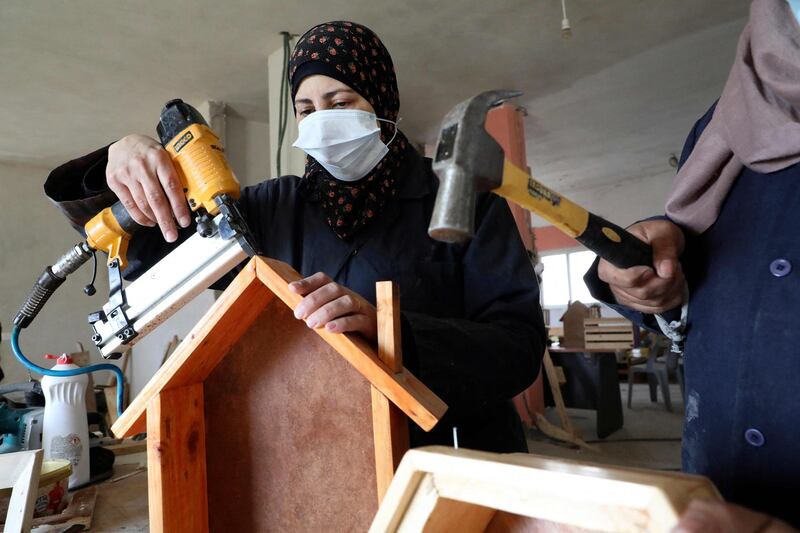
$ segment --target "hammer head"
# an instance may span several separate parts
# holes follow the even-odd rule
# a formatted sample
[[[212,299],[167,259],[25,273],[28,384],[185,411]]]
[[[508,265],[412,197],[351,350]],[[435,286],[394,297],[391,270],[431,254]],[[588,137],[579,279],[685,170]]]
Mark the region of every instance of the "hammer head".
[[[438,139],[433,169],[439,180],[439,187],[428,232],[432,238],[446,242],[462,242],[471,238],[474,232],[475,202],[476,193],[497,188],[502,182],[504,155],[503,148],[486,132],[485,123],[488,110],[523,93],[516,91],[494,90],[481,93],[455,106],[444,118]]]

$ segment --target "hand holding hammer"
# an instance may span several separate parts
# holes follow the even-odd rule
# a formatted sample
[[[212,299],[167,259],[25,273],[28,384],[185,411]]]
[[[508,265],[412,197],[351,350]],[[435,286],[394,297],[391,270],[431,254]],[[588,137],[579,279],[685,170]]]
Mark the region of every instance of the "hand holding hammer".
[[[548,188],[506,159],[502,148],[487,132],[484,125],[487,113],[491,108],[523,93],[513,91],[487,91],[457,105],[445,117],[439,136],[433,167],[440,184],[428,232],[432,238],[447,242],[462,242],[472,237],[474,229],[475,197],[477,192],[489,191],[507,198],[536,213],[617,267],[652,266],[652,251],[650,246],[620,227],[592,213]]]

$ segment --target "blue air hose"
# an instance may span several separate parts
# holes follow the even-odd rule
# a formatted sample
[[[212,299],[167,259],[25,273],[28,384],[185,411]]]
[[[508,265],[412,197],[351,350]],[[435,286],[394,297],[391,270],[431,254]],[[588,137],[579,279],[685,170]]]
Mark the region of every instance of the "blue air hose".
[[[121,417],[123,408],[124,388],[124,378],[121,369],[115,365],[108,363],[96,364],[74,369],[60,370],[54,370],[41,367],[36,365],[26,358],[21,351],[19,345],[20,326],[14,326],[12,330],[11,339],[12,350],[19,361],[28,369],[33,372],[44,375],[54,377],[69,377],[93,372],[106,370],[114,373],[117,381],[117,415]]]

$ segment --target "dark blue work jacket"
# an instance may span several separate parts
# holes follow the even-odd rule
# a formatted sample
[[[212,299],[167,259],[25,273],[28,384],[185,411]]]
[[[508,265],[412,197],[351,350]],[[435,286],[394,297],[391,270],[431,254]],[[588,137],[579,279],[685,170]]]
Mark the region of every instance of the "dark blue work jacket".
[[[716,223],[698,237],[686,233],[686,248],[680,261],[690,288],[687,337],[684,354],[687,394],[682,455],[684,471],[710,476],[727,500],[773,514],[800,526],[800,347],[800,234],[797,217],[800,212],[800,166],[796,165],[766,176],[745,168],[727,197]],[[714,106],[696,124],[686,142],[680,161],[685,162],[712,116]],[[608,287],[596,277],[596,263],[586,276],[594,295],[607,302],[614,302]],[[653,328],[653,318],[613,305],[634,321]]]
[[[526,438],[510,399],[531,384],[538,373],[545,337],[537,281],[505,200],[486,194],[479,197],[475,238],[466,245],[445,244],[428,238],[427,229],[438,183],[429,165],[411,146],[400,174],[401,189],[376,220],[347,241],[339,239],[326,223],[320,202],[302,186],[303,180],[293,175],[266,181],[242,191],[240,204],[263,255],[287,262],[305,276],[321,271],[375,303],[375,282],[392,279],[399,284],[403,327],[403,363],[450,406],[445,418],[427,435],[411,423],[412,445],[437,444],[452,445],[453,427],[458,427],[459,446],[502,452],[527,451]],[[105,148],[53,170],[44,189],[76,227],[81,227],[93,214],[117,199],[105,186],[106,152]],[[130,244],[127,278],[132,279],[165,254],[169,247],[155,227],[136,234]],[[185,237],[194,230],[183,230]]]

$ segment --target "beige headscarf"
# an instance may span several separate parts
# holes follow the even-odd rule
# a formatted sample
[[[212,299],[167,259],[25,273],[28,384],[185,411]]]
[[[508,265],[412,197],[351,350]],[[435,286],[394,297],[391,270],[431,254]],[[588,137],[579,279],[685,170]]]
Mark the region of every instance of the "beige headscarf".
[[[734,64],[712,119],[703,132],[689,157],[678,173],[666,205],[666,212],[676,222],[698,234],[709,228],[716,220],[725,199],[744,166],[759,173],[769,173],[784,169],[800,161],[800,27],[786,0],[753,0],[749,20],[741,35]]]

